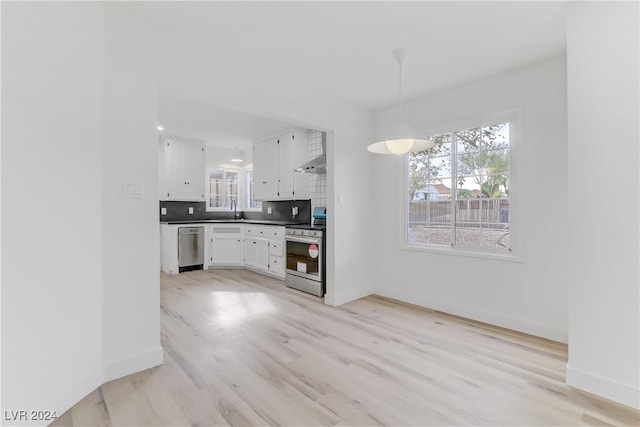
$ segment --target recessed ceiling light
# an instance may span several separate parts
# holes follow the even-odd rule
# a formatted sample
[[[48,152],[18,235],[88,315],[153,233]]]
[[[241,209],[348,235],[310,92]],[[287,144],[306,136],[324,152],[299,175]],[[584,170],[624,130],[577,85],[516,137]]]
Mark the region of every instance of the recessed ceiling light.
[[[165,128],[161,125],[158,125],[157,128],[158,131],[163,131],[164,129]]]
[[[243,160],[242,159],[234,158],[230,160],[233,162],[243,162]]]

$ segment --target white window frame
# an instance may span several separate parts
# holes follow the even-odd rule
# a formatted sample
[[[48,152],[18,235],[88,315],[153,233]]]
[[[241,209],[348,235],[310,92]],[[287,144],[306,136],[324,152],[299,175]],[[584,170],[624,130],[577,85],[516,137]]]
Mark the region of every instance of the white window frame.
[[[206,169],[206,179],[205,183],[206,187],[206,202],[206,211],[229,211],[231,208],[231,206],[219,207],[209,207],[210,199],[210,188],[209,190],[210,172],[212,170],[223,170],[225,179],[226,181],[226,173],[234,173],[238,175],[238,191],[236,197],[236,204],[242,196],[240,191],[242,186],[241,183],[241,171],[235,169],[231,169],[222,167],[212,167]],[[240,206],[236,206],[238,211],[242,210]]]
[[[243,186],[242,197],[243,203],[243,210],[251,212],[262,212],[262,207],[251,207],[247,206],[246,202],[248,197],[247,190],[248,183],[247,182],[247,172],[254,172],[254,167],[250,166],[243,169],[243,176],[242,180]]]
[[[408,213],[409,199],[409,168],[408,155],[404,156],[402,171],[402,196],[400,205],[401,225],[399,247],[403,250],[478,258],[492,259],[515,262],[524,262],[523,250],[519,241],[522,220],[520,213],[520,202],[524,190],[520,177],[522,173],[521,168],[521,158],[522,132],[520,123],[521,111],[518,109],[486,116],[473,120],[467,120],[455,122],[423,132],[427,135],[437,135],[447,133],[451,133],[462,130],[488,126],[498,123],[509,123],[510,182],[509,203],[510,207],[509,216],[510,244],[510,251],[486,247],[455,246],[444,246],[408,243],[408,233],[409,217]]]

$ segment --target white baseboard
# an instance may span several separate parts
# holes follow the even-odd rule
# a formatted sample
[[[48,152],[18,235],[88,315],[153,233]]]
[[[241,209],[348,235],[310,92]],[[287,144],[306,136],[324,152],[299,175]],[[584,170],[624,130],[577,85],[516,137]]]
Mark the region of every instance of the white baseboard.
[[[567,330],[561,329],[548,325],[538,323],[523,319],[465,305],[458,304],[453,302],[421,295],[404,292],[396,289],[383,287],[376,287],[375,293],[382,296],[421,306],[446,313],[489,324],[525,333],[563,343],[567,343],[568,339],[568,334]]]
[[[42,407],[42,409],[54,411],[58,417],[100,386],[103,382],[102,369],[95,369],[68,385],[62,383],[58,393],[50,399]]]
[[[105,365],[104,374],[104,382],[106,382],[119,378],[147,369],[163,364],[163,350],[161,346],[156,348],[123,360]]]
[[[640,409],[640,388],[636,386],[625,384],[595,375],[572,367],[568,362],[566,370],[566,384],[572,387],[622,404],[636,409]]]
[[[326,294],[324,298],[325,304],[331,306],[336,307],[349,302],[371,295],[371,289],[367,288],[359,288],[354,290],[344,293],[338,295],[334,295]]]

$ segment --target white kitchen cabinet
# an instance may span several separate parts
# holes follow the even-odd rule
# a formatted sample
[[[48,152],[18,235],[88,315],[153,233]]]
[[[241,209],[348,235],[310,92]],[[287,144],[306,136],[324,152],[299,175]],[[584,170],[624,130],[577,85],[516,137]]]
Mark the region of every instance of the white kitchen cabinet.
[[[282,135],[278,139],[278,198],[283,199],[294,199],[294,175],[293,154],[293,135],[291,131]]]
[[[279,226],[267,226],[246,224],[245,229],[245,266],[261,273],[265,273],[280,278],[284,278],[285,261],[284,252],[284,243],[285,227]]]
[[[269,267],[269,239],[260,237],[255,238],[256,244],[256,259],[255,268],[264,271],[268,271]]]
[[[258,270],[262,272],[268,272],[269,258],[269,240],[261,237],[245,236],[244,242],[245,248],[244,257],[245,255],[244,265],[247,267]]]
[[[284,240],[279,240],[271,239],[269,242],[269,272],[274,275],[280,277],[285,277],[285,254],[284,250],[285,242]]]
[[[225,225],[215,225],[211,226],[210,248],[210,254],[209,263],[213,266],[244,266],[244,241],[242,231],[242,226],[233,224],[227,224]]]
[[[256,264],[256,238],[251,236],[245,236],[244,241],[244,263],[245,267],[255,268]]]
[[[168,274],[176,274],[179,272],[178,259],[178,225],[162,224],[160,226],[161,252],[161,270]]]
[[[204,150],[204,144],[196,141],[187,141],[171,138],[162,138],[160,142],[160,169],[161,185],[160,200],[204,201],[204,176],[205,161]]]
[[[293,169],[308,161],[308,130],[295,128],[277,137],[263,140],[254,144],[254,197],[258,200],[282,200],[309,199],[309,184],[307,174],[295,173]]]
[[[295,128],[285,133],[279,137],[279,146],[280,152],[278,169],[279,171],[279,198],[290,200],[310,198],[309,183],[309,175],[304,173],[298,173],[293,170],[308,161],[309,145],[308,130]]]
[[[254,144],[254,154],[253,152],[254,166],[253,176],[254,184],[254,200],[276,200],[278,191],[278,149],[277,138],[260,141]]]

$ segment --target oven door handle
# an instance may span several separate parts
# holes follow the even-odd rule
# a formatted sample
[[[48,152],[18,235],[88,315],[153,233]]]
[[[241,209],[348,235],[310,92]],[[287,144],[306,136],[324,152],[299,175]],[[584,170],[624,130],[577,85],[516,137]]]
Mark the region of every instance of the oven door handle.
[[[287,241],[297,242],[299,243],[320,244],[320,240],[315,238],[308,238],[310,239],[297,237],[290,236],[286,236],[285,239]]]

